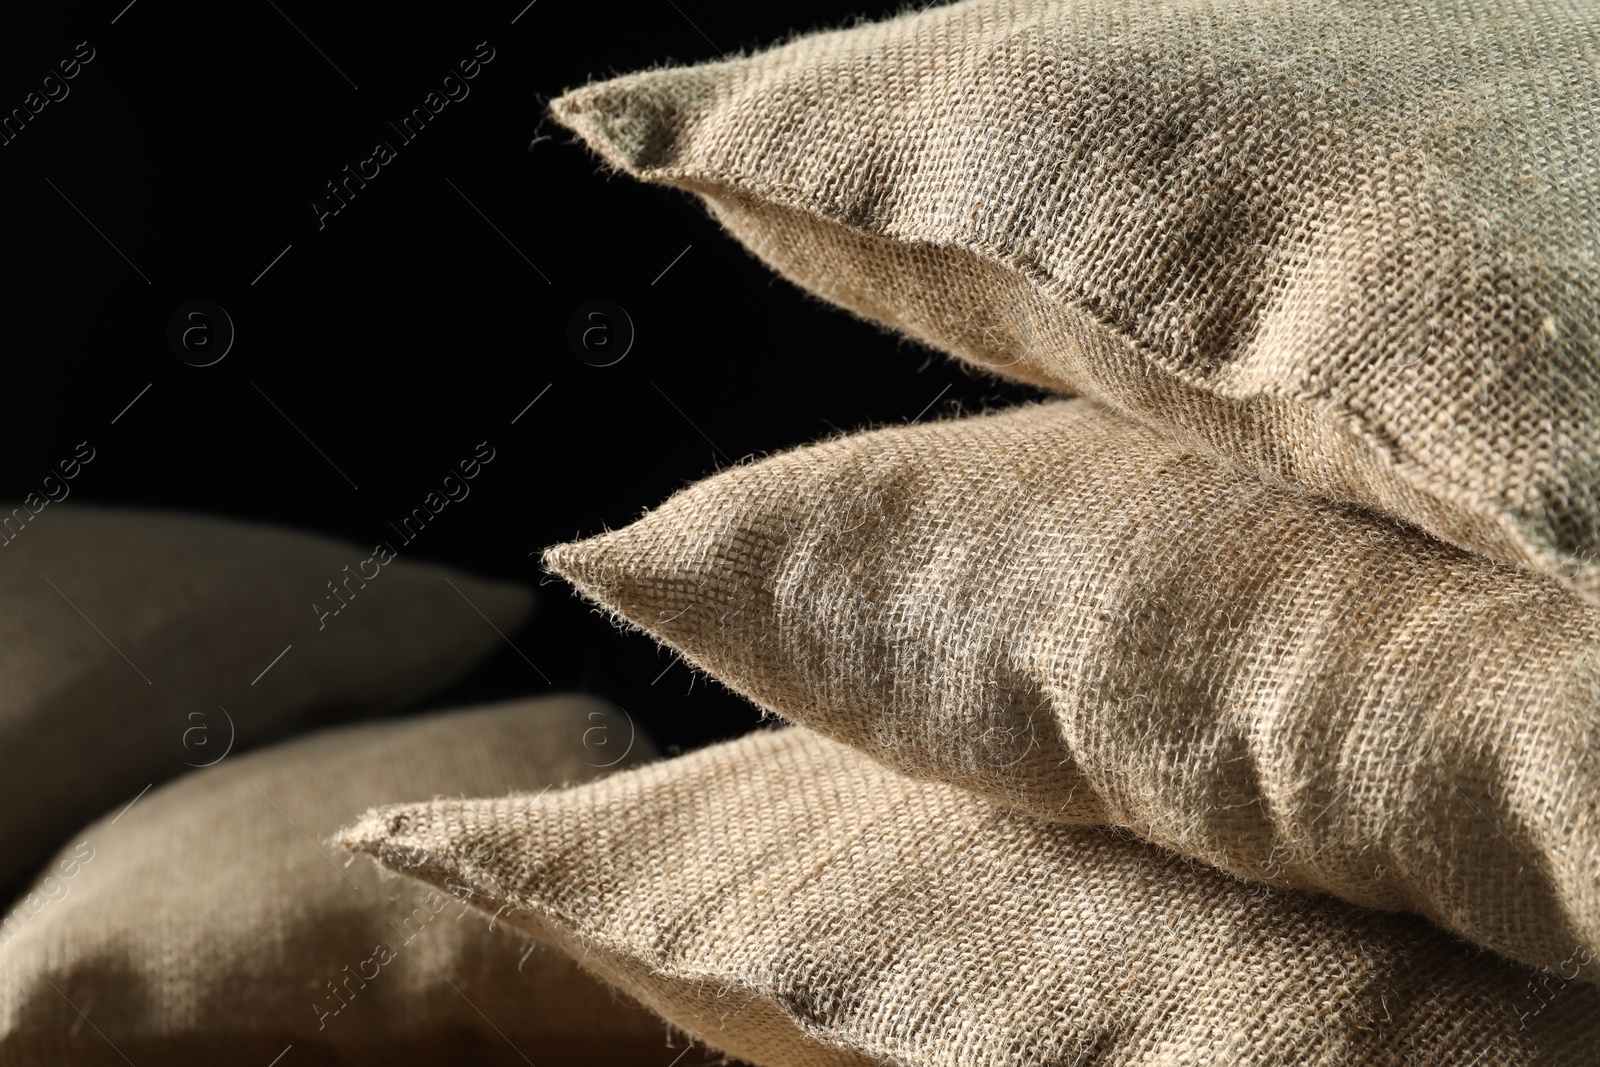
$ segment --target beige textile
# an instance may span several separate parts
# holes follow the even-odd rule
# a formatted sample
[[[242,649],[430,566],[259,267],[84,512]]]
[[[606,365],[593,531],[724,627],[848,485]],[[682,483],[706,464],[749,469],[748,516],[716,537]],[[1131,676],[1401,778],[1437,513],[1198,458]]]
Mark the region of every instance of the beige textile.
[[[1105,829],[1054,825],[1002,810],[954,786],[905,778],[849,748],[794,728],[764,732],[559,794],[394,805],[375,810],[341,833],[341,842],[437,884],[470,884],[504,921],[562,946],[588,967],[700,1038],[763,1067],[1142,1065],[1188,1064],[1455,1067],[1481,1063],[1590,1065],[1600,1062],[1600,988],[1574,981],[1534,1000],[1528,971],[1468,947],[1415,917],[1361,910],[1326,897],[1251,886]]]
[[[39,1067],[57,1064],[190,1067],[203,1062],[266,1066],[290,1046],[279,1067],[301,1064],[611,1064],[666,1067],[676,1055],[660,1022],[584,975],[560,954],[530,948],[446,891],[386,876],[367,862],[355,864],[325,840],[332,831],[374,803],[541,788],[595,778],[598,764],[633,765],[651,753],[644,737],[621,759],[630,724],[619,710],[591,699],[567,697],[513,702],[471,710],[323,732],[223,762],[151,792],[119,817],[114,813],[80,831],[33,890],[37,911],[7,914],[0,933],[0,1064]]]
[[[1414,912],[1511,957],[1595,981],[1600,971],[1600,614],[1546,577],[1459,550],[1375,515],[1271,487],[1084,398],[1029,406],[994,415],[848,436],[725,471],[683,491],[630,527],[548,551],[545,561],[600,604],[775,714],[846,742],[911,775],[954,783],[1046,820],[1111,824],[1249,879],[1326,891],[1362,905]]]
[[[624,172],[700,194],[735,237],[794,283],[871,320],[1008,377],[1101,399],[1233,462],[1298,489],[1383,510],[1457,544],[1564,577],[1586,599],[1600,604],[1600,79],[1600,5],[1591,1],[1343,0],[970,0],[795,41],[762,53],[695,67],[645,71],[579,89],[554,101],[553,114]]]
[[[154,784],[208,763],[317,713],[393,708],[449,683],[501,642],[495,629],[512,630],[531,606],[530,594],[519,586],[477,580],[445,567],[396,559],[377,563],[371,550],[340,540],[261,525],[188,515],[64,503],[46,506],[0,548],[0,803],[0,885],[11,891],[24,885],[71,832]]]

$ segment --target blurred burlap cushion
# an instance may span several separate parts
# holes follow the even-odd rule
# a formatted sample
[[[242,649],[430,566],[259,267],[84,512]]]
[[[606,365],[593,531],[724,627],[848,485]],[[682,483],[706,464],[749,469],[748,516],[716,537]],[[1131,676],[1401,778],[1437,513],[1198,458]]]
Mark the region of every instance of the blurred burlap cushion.
[[[797,40],[769,51],[697,67],[649,70],[582,88],[554,101],[552,114],[628,174],[699,193],[728,230],[787,279],[862,316],[1008,377],[1099,398],[1289,486],[1387,511],[1456,544],[1562,576],[1593,603],[1600,596],[1600,60],[1600,5],[1539,0],[1501,6],[1428,0],[1365,3],[1263,0],[973,0]]]
[[[1362,905],[1415,912],[1522,961],[1597,977],[1600,932],[1600,616],[1551,579],[1464,552],[1377,516],[1277,489],[1084,399],[1025,407],[997,415],[849,436],[726,471],[683,491],[630,527],[548,551],[545,561],[595,600],[772,712],[854,745],[911,775],[951,782],[1047,820],[1115,825],[1249,879],[1331,892]]]
[[[81,831],[32,892],[45,903],[20,919],[8,911],[0,957],[0,1065],[139,1064],[240,1063],[264,1067],[292,1044],[281,1064],[525,1064],[630,1064],[665,1067],[674,1054],[660,1022],[593,982],[560,954],[528,951],[448,891],[393,878],[330,847],[327,835],[374,803],[525,790],[595,778],[599,762],[628,766],[651,753],[642,739],[619,761],[630,727],[616,709],[585,698],[552,698],[327,732],[226,761],[151,793],[118,818],[114,813]]]
[[[530,593],[516,585],[482,581],[443,566],[392,559],[380,565],[371,551],[350,542],[274,527],[181,514],[57,504],[49,506],[0,549],[0,812],[0,889],[15,891],[78,828],[154,784],[242,749],[311,715],[365,709],[389,710],[452,681],[502,640],[494,627],[510,631],[529,610]]]
[[[903,777],[849,748],[793,727],[765,732],[562,793],[384,806],[341,833],[340,842],[439,885],[455,882],[480,888],[479,907],[505,909],[500,920],[565,948],[589,968],[708,1043],[767,1067],[885,1063],[908,1067],[1055,1065],[1426,1065],[1592,1063],[1600,1031],[1600,988],[1573,982],[1538,1000],[1526,988],[1532,973],[1464,945],[1416,917],[1366,911],[1317,895],[1256,888],[1104,829],[1060,826],[1005,812],[961,789]]]

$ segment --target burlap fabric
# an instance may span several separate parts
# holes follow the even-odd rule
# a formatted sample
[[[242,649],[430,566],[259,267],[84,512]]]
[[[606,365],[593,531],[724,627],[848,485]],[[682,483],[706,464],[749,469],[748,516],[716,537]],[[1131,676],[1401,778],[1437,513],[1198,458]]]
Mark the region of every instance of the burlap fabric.
[[[1527,989],[1531,972],[1470,948],[1414,917],[1362,910],[1322,896],[1253,887],[1104,829],[1055,825],[1000,810],[961,789],[903,777],[847,747],[795,728],[761,733],[563,793],[387,806],[368,813],[339,840],[398,868],[420,853],[430,861],[408,869],[431,882],[478,886],[505,922],[562,945],[581,961],[690,1033],[759,1065],[1125,1065],[1442,1065],[1600,1062],[1600,988],[1573,982],[1535,1002]]]
[[[293,1045],[280,1064],[618,1064],[665,1067],[675,1056],[660,1022],[585,976],[560,953],[533,952],[448,893],[381,873],[327,845],[328,834],[375,802],[539,789],[597,777],[595,764],[619,760],[629,727],[620,711],[590,699],[553,698],[323,733],[221,763],[149,794],[119,818],[113,813],[77,834],[33,891],[46,902],[22,920],[8,911],[0,945],[0,1065],[267,1064]],[[637,763],[651,751],[642,737],[619,767]],[[594,730],[609,731],[618,744],[597,745]]]
[[[1337,0],[1175,0],[974,0],[799,40],[761,54],[693,68],[646,71],[583,88],[555,101],[552,113],[628,174],[698,192],[733,234],[789,280],[864,317],[1009,377],[1100,398],[1291,487],[1384,510],[1457,544],[1563,576],[1588,600],[1600,603],[1600,244],[1600,5],[1537,0],[1507,6],[1416,0],[1351,5]]]
[[[547,551],[546,563],[619,617],[646,630],[766,709],[853,745],[910,774],[951,782],[1042,818],[1073,823],[1108,822],[1252,880],[1331,892],[1362,905],[1419,912],[1479,943],[1533,964],[1600,975],[1600,838],[1600,616],[1551,579],[1465,552],[1371,514],[1276,489],[1083,399],[1027,407],[996,415],[846,437],[723,472],[683,491],[631,527]]]
[[[0,551],[0,808],[0,887],[13,892],[78,828],[146,788],[280,731],[291,720],[335,710],[392,708],[449,682],[501,641],[493,626],[509,631],[529,609],[529,592],[517,586],[476,580],[450,569],[398,559],[379,565],[370,550],[339,540],[255,525],[181,515],[57,504],[45,508]],[[319,621],[316,604],[341,613]]]

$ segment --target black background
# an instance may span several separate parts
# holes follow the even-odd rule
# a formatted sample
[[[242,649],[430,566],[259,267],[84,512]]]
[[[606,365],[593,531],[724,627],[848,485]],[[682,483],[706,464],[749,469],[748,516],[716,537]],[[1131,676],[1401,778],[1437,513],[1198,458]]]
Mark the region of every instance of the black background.
[[[0,298],[10,348],[0,461],[0,497],[20,498],[83,439],[98,455],[73,484],[73,500],[186,509],[311,529],[371,545],[485,439],[497,458],[402,554],[541,586],[533,619],[468,680],[428,706],[579,688],[616,700],[663,746],[692,747],[752,728],[757,712],[637,634],[624,634],[541,573],[537,551],[552,543],[624,525],[680,487],[729,464],[843,431],[993,405],[1020,395],[802,295],[741,250],[688,195],[613,176],[544,115],[546,102],[566,88],[652,64],[708,60],[767,45],[799,30],[890,14],[889,5],[710,4],[687,0],[326,7],[260,0],[224,7],[153,0],[7,12],[0,64],[0,111],[9,112],[85,40],[95,57],[0,153],[5,210]],[[625,307],[637,331],[631,351],[613,367],[588,366],[567,345],[567,323],[579,304],[599,298]],[[224,306],[237,333],[226,359],[203,369],[181,362],[166,343],[168,316],[194,298]],[[483,41],[495,57],[411,143],[385,125],[408,112]],[[397,157],[320,227],[310,204],[383,139]]]

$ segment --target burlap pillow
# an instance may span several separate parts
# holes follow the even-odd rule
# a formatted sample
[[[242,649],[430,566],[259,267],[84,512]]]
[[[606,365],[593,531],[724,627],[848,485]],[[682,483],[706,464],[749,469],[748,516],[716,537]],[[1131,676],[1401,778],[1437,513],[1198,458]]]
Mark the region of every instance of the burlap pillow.
[[[1470,948],[1414,917],[1359,910],[1326,897],[1250,887],[1146,844],[1093,828],[1059,826],[1002,811],[962,790],[900,776],[853,750],[796,728],[762,733],[564,793],[387,806],[365,816],[338,839],[438,885],[470,886],[510,925],[551,941],[682,1028],[755,1064],[1034,1065],[1442,1065],[1598,1062],[1600,988],[1556,982],[1541,1000],[1529,989],[1532,973]]]
[[[243,748],[293,719],[333,709],[394,706],[448,683],[494,646],[526,614],[531,598],[521,587],[479,581],[446,568],[391,558],[385,563],[356,544],[274,528],[183,515],[51,504],[0,549],[0,854],[0,888],[12,891],[33,875],[69,833],[150,785]]]
[[[1360,4],[1266,0],[972,0],[793,42],[765,53],[687,69],[653,70],[590,86],[557,99],[552,112],[614,165],[643,179],[693,190],[754,253],[794,282],[867,318],[1012,378],[1098,397],[1292,486],[1382,509],[1458,544],[1564,576],[1590,601],[1600,602],[1600,206],[1600,6],[1535,0],[1506,9],[1428,0]]]
[[[615,708],[584,698],[554,698],[326,732],[228,761],[148,794],[119,818],[115,812],[78,833],[32,892],[43,901],[35,912],[19,904],[0,923],[0,1064],[156,1064],[235,1063],[264,1067],[292,1044],[281,1065],[314,1063],[565,1064],[627,1063],[663,1067],[672,1059],[662,1024],[587,978],[558,953],[533,953],[446,894],[356,863],[326,843],[329,833],[375,802],[525,790],[595,778],[601,762],[630,766],[651,753],[643,736],[623,759],[629,724]]]
[[[1000,415],[851,436],[731,470],[683,491],[632,527],[548,551],[546,562],[603,605],[773,712],[850,743],[909,773],[956,783],[1048,820],[1111,823],[1250,879],[1332,892],[1362,905],[1413,911],[1527,963],[1569,969],[1600,951],[1600,616],[1551,579],[1474,556],[1372,515],[1272,488],[1084,399],[1021,408]]]

